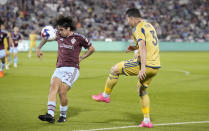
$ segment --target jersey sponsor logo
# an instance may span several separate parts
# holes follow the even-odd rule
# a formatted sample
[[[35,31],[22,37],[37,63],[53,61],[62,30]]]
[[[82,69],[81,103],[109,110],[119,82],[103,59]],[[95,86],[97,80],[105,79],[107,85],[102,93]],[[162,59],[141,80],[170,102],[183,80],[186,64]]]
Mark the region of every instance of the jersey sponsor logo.
[[[65,48],[69,49],[74,50],[74,46],[71,45],[61,44],[58,46],[61,48]]]

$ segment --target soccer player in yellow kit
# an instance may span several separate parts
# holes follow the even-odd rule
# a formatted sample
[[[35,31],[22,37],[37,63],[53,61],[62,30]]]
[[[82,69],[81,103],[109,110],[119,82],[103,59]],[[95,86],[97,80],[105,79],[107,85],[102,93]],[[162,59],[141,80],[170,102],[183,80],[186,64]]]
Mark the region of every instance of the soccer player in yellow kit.
[[[32,55],[32,48],[34,48],[35,50],[36,46],[37,34],[36,35],[35,30],[34,30],[30,33],[29,37],[30,41],[30,45],[28,57],[30,58]]]
[[[147,89],[149,86],[152,79],[157,73],[160,67],[159,45],[159,43],[156,32],[154,28],[150,23],[143,21],[140,14],[139,10],[135,8],[132,8],[127,10],[126,15],[127,21],[130,26],[134,28],[133,35],[135,40],[136,38],[137,42],[137,46],[134,48],[132,47],[128,47],[130,50],[134,50],[136,48],[138,49],[138,58],[136,58],[120,62],[114,66],[112,68],[108,78],[107,79],[105,86],[104,92],[99,94],[100,95],[93,95],[92,98],[97,101],[100,102],[104,102],[109,103],[110,101],[110,96],[113,88],[116,84],[120,75],[133,76],[138,76],[138,82],[137,84],[139,96],[141,100],[141,103],[142,111],[144,115],[144,119],[139,126],[140,127],[145,127],[152,128],[152,124],[150,120],[150,102],[149,97],[147,93]]]

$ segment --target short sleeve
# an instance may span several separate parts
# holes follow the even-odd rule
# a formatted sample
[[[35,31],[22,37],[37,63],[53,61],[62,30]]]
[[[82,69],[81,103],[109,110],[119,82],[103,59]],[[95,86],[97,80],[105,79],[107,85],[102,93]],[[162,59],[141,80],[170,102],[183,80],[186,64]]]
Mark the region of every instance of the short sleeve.
[[[81,45],[82,46],[86,49],[87,49],[92,45],[90,41],[84,36],[82,36]]]
[[[137,41],[138,42],[142,40],[146,41],[145,40],[145,30],[142,26],[142,28],[137,27],[134,33],[134,35]]]

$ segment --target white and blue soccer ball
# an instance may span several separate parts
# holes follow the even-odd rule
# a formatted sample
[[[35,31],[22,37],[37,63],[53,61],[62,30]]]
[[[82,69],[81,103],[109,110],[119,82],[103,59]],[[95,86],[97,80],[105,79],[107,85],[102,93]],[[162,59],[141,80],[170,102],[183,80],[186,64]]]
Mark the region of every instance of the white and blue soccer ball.
[[[43,38],[50,41],[53,40],[57,39],[56,38],[56,29],[55,29],[51,26],[44,26],[46,27],[42,28],[41,33],[42,38]]]

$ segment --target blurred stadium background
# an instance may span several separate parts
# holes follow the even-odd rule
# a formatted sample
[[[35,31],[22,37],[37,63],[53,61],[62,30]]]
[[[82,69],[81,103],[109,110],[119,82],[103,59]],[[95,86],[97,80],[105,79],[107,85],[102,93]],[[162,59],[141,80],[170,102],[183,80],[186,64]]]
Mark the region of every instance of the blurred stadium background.
[[[51,24],[51,19],[61,14],[66,15],[72,16],[76,22],[77,27],[77,31],[87,36],[92,40],[104,40],[108,38],[115,40],[122,41],[126,41],[130,39],[130,33],[129,28],[125,22],[125,17],[124,12],[128,9],[126,8],[137,7],[141,12],[143,17],[149,21],[154,25],[157,30],[158,36],[160,40],[167,41],[194,41],[203,42],[209,40],[209,1],[207,0],[135,0],[63,0],[0,0],[6,2],[1,5],[0,12],[1,16],[5,21],[6,29],[10,31],[15,25],[20,27],[20,31],[23,35],[26,40],[30,32],[34,29],[39,33],[42,27],[46,25]]]
[[[154,124],[202,121],[209,121],[209,106],[208,102],[209,98],[209,23],[209,0],[0,0],[0,16],[5,22],[5,30],[12,32],[14,26],[20,27],[20,32],[24,37],[19,46],[20,51],[28,51],[29,37],[30,31],[35,30],[39,36],[38,45],[41,38],[40,33],[41,29],[46,25],[52,24],[52,19],[58,15],[67,15],[72,16],[76,23],[77,28],[77,32],[85,35],[90,39],[97,49],[96,53],[81,64],[81,74],[79,79],[69,93],[69,104],[70,108],[67,123],[52,125],[38,121],[37,116],[45,111],[50,78],[55,68],[56,58],[56,52],[45,52],[42,62],[34,56],[30,60],[27,56],[27,52],[19,52],[19,65],[17,69],[12,68],[5,71],[5,77],[0,80],[0,130],[72,130],[117,127],[136,125],[141,121],[141,117],[138,97],[136,91],[136,78],[132,77],[128,78],[122,77],[112,94],[112,101],[109,105],[102,103],[97,103],[91,100],[91,95],[102,90],[111,66],[120,61],[133,57],[133,53],[128,53],[120,52],[125,50],[129,43],[134,43],[131,39],[131,31],[126,22],[124,13],[128,7],[136,7],[140,10],[143,16],[147,21],[151,22],[156,29],[160,43],[160,50],[165,52],[161,52],[161,58],[162,68],[159,74],[153,82],[149,91],[152,104],[152,120]],[[151,130],[164,131],[173,130],[192,131],[205,131],[209,129],[209,124],[204,122],[200,124],[195,124],[171,125],[155,127]],[[48,51],[57,51],[56,42],[44,46],[43,50]],[[118,130],[140,130],[137,128],[117,129]],[[131,88],[128,93],[126,88]],[[58,105],[56,114],[58,117]],[[110,52],[99,52],[100,51],[112,51]]]

